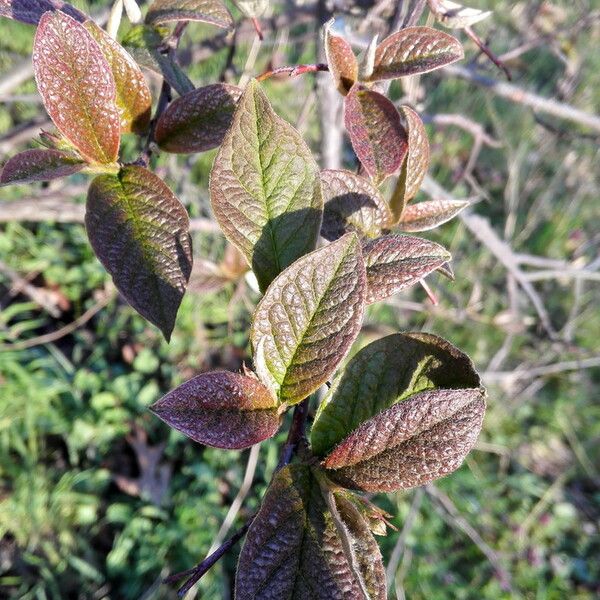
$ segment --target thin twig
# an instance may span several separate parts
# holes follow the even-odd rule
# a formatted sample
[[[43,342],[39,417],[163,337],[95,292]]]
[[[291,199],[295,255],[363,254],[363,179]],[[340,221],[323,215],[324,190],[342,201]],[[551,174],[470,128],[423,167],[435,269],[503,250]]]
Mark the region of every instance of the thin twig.
[[[491,50],[474,31],[469,25],[463,29],[467,35],[479,48],[499,69],[503,71],[506,77],[510,81],[512,81],[512,76],[508,68]]]
[[[263,81],[271,77],[284,74],[288,74],[289,78],[294,77],[307,73],[329,71],[328,64],[318,63],[316,64],[305,64],[294,66],[288,66],[280,67],[267,71],[256,77],[257,81]]]
[[[67,325],[53,332],[19,342],[4,344],[0,344],[0,351],[18,351],[53,342],[72,333],[87,322],[110,302],[115,296],[114,289],[111,293],[106,293],[104,297],[86,311],[79,317]]]
[[[296,405],[293,415],[292,421],[286,442],[282,450],[277,467],[277,471],[288,464],[297,450],[305,434],[306,421],[308,416],[309,402],[309,398],[306,398],[300,403]]]

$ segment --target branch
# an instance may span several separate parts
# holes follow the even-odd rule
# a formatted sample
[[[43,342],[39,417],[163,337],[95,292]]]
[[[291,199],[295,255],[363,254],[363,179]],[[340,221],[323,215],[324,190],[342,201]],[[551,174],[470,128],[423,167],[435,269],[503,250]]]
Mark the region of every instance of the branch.
[[[297,404],[294,411],[293,418],[286,442],[282,450],[276,470],[279,470],[290,462],[294,454],[304,438],[305,434],[306,421],[308,416],[309,398],[305,398],[301,403]]]
[[[600,133],[600,116],[586,112],[573,106],[540,96],[522,89],[513,84],[497,81],[482,75],[471,69],[454,65],[449,65],[438,71],[443,76],[457,77],[468,81],[491,91],[495,94],[516,103],[528,106],[534,110],[577,123]]]

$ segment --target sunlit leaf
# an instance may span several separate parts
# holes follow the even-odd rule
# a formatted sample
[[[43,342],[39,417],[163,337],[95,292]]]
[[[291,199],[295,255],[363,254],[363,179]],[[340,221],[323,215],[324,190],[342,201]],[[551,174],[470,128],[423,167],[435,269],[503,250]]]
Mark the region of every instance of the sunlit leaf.
[[[178,94],[183,95],[194,90],[194,85],[184,72],[169,54],[165,54],[159,51],[164,39],[169,33],[168,27],[156,27],[142,24],[138,24],[131,28],[124,37],[122,42],[124,47],[129,51],[138,64],[161,75]]]
[[[87,20],[87,16],[83,13],[73,6],[61,0],[0,0],[0,16],[9,18],[14,20],[33,25],[37,25],[42,15],[48,11],[60,11],[83,23]]]
[[[235,86],[219,83],[199,88],[180,97],[170,104],[157,123],[155,135],[157,142],[162,149],[169,152],[180,153],[203,152],[216,147],[220,145],[231,123],[233,113],[237,102],[241,94],[241,90]]]
[[[416,283],[430,273],[444,265],[452,256],[440,245],[425,239],[411,236],[393,235],[388,235],[368,242],[363,248],[363,253],[367,275],[367,294],[366,299],[367,305],[384,299]]]
[[[390,201],[390,207],[396,223],[400,220],[406,204],[416,195],[428,170],[430,157],[430,149],[427,134],[422,121],[417,113],[408,106],[402,106],[400,110],[404,117],[408,140],[408,151],[404,160],[399,178]]]
[[[447,33],[428,27],[409,27],[391,35],[381,42],[377,47],[373,72],[369,81],[389,79],[428,72],[462,59],[464,55],[461,43]]]
[[[443,388],[479,388],[480,381],[471,361],[466,355],[442,338],[426,333],[400,333],[384,337],[371,343],[357,353],[339,373],[321,404],[311,431],[311,443],[315,454],[322,457],[362,424],[391,406],[425,390]]]
[[[70,17],[60,12],[47,12],[40,20],[33,45],[33,65],[38,88],[46,109],[59,131],[90,161],[100,163],[113,163],[117,158],[120,139],[120,117],[115,101],[116,95],[115,82],[109,65],[97,43],[85,27]]]
[[[406,132],[401,124],[399,114],[391,101],[377,92],[355,85],[345,98],[344,121],[354,150],[362,165],[373,180],[377,184],[399,169],[407,151],[407,139]]]
[[[338,240],[299,259],[272,282],[256,309],[251,332],[251,339],[255,352],[256,369],[263,382],[276,391],[282,402],[295,403],[301,401],[325,383],[345,356],[361,327],[366,287],[366,278],[359,240],[355,234],[347,234]]]
[[[238,103],[231,126],[224,139],[213,165],[210,180],[210,194],[214,214],[227,238],[242,251],[255,273],[262,291],[285,268],[315,247],[320,229],[323,204],[318,167],[309,149],[297,131],[274,112],[265,94],[253,79],[248,85]]]
[[[323,195],[325,202],[321,235],[326,239],[332,241],[351,231],[356,231],[360,236],[374,237],[380,234],[382,229],[389,226],[391,217],[387,204],[377,189],[366,179],[348,171],[338,170],[325,170],[320,173]]]
[[[331,34],[331,28],[333,24],[333,19],[325,25],[325,47],[327,62],[331,74],[340,93],[346,95],[358,78],[358,63],[350,45],[342,37]]]
[[[198,21],[208,23],[224,29],[229,29],[233,27],[233,18],[224,3],[219,0],[155,0],[150,6],[145,21],[149,24],[153,25],[176,21]]]
[[[149,170],[138,166],[127,166],[122,168],[118,175],[102,175],[95,178],[88,191],[85,222],[89,238],[95,253],[112,277],[117,287],[126,300],[144,317],[161,329],[166,339],[170,338],[179,306],[185,291],[192,267],[191,242],[189,234],[189,219],[185,208],[162,181]]]
[[[346,498],[331,494],[332,502],[327,503],[319,482],[308,466],[298,464],[284,467],[276,474],[265,496],[260,510],[249,529],[240,556],[237,571],[235,596],[237,600],[255,600],[259,598],[291,598],[321,600],[386,600],[385,574],[379,549],[366,524],[358,512]]]
[[[392,406],[362,424],[338,445],[326,458],[323,464],[328,470],[329,476],[346,487],[372,492],[387,492],[419,486],[446,475],[457,469],[472,448],[480,432],[485,411],[485,395],[479,388],[473,389],[439,389],[422,392]]]
[[[471,203],[467,200],[432,200],[409,205],[405,207],[398,227],[404,231],[409,232],[418,232],[430,230],[452,219]]]
[[[138,65],[128,53],[103,30],[91,21],[87,21],[84,25],[98,43],[111,68],[116,87],[116,104],[120,114],[122,132],[133,132],[143,134],[147,129],[149,124],[152,101],[150,90]]]
[[[481,21],[491,15],[492,11],[484,11],[477,9],[466,7],[450,0],[430,0],[429,5],[437,20],[446,27],[451,28],[462,28],[469,27]]]
[[[273,436],[278,431],[280,418],[278,414],[276,400],[268,389],[254,377],[225,371],[216,371],[199,375],[177,387],[151,406],[151,410],[170,426],[199,443],[219,448],[240,449],[248,447]]]
[[[8,160],[4,166],[0,175],[0,185],[46,181],[70,175],[79,171],[87,164],[83,160],[72,155],[58,150],[48,149],[33,149],[19,153]]]

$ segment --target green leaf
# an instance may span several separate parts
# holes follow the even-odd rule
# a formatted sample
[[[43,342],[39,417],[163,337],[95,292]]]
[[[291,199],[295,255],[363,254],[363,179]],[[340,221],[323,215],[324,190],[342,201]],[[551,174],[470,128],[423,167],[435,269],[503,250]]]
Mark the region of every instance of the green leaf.
[[[345,108],[344,115],[345,126],[350,138],[354,150],[361,163],[374,182],[378,184],[399,169],[406,154],[408,146],[406,132],[401,124],[399,114],[391,101],[377,92],[355,85],[346,96],[344,103]]]
[[[118,175],[102,175],[95,178],[88,191],[85,222],[89,238],[95,253],[112,277],[116,286],[127,301],[144,317],[161,329],[168,342],[180,303],[185,291],[192,265],[191,240],[189,234],[189,219],[185,208],[162,181],[149,170],[138,166],[127,166],[122,168]]]
[[[332,241],[351,231],[366,237],[374,237],[380,234],[382,229],[390,225],[391,215],[387,204],[377,189],[366,179],[348,171],[338,170],[323,170],[321,174],[321,184],[325,203],[321,235],[326,239]]]
[[[426,390],[442,388],[478,388],[480,380],[469,358],[463,353],[444,339],[430,334],[413,332],[393,334],[372,342],[357,353],[337,376],[333,384],[320,405],[311,433],[311,444],[316,455],[323,456],[363,423],[381,412],[413,395]]]
[[[120,116],[115,102],[116,94],[115,82],[109,65],[96,41],[84,26],[65,14],[58,12],[47,12],[40,19],[33,46],[33,62],[35,78],[46,110],[58,129],[89,161],[97,163],[112,163],[117,159],[120,139]]]
[[[464,57],[462,46],[458,40],[448,34],[429,27],[409,27],[391,35],[378,45],[376,52],[374,69],[369,81],[393,79],[410,75],[425,73],[460,60]]]
[[[475,443],[481,428],[485,411],[485,393],[478,389],[439,389],[422,392],[390,407],[362,424],[340,443],[326,458],[323,462],[329,476],[345,487],[371,492],[389,492],[423,485],[452,472],[458,468]]]
[[[73,6],[61,0],[0,0],[0,16],[5,17],[28,24],[37,25],[42,15],[48,11],[60,11],[83,23],[87,20],[87,16]]]
[[[165,37],[170,33],[166,27],[155,27],[142,24],[133,26],[123,39],[123,45],[131,54],[138,64],[161,75],[178,94],[183,95],[194,90],[194,85],[180,67],[168,54],[164,54],[159,51]]]
[[[427,275],[444,265],[451,257],[448,251],[438,244],[418,237],[397,235],[387,235],[367,243],[363,248],[363,253],[367,275],[367,290],[366,303],[370,304],[384,299],[404,289],[417,283]]]
[[[492,11],[483,11],[476,9],[463,6],[450,0],[429,0],[431,10],[435,14],[436,20],[446,27],[460,29],[469,27],[481,21],[491,15]]]
[[[210,179],[210,194],[214,214],[225,235],[243,253],[256,274],[260,287],[264,291],[277,275],[301,256],[314,249],[320,230],[323,203],[318,168],[309,149],[297,131],[274,112],[265,94],[253,79],[248,85],[238,103],[231,126],[214,161]]]
[[[254,350],[256,370],[263,382],[276,391],[281,402],[292,404],[301,401],[325,383],[348,352],[361,327],[366,287],[366,278],[359,240],[355,234],[347,234],[338,240],[301,258],[274,280],[257,306],[251,330],[251,339]]]
[[[471,204],[468,200],[434,200],[411,204],[405,207],[400,221],[398,225],[401,230],[408,232],[420,232],[430,230],[452,219],[468,206]]]
[[[358,63],[350,45],[342,37],[331,34],[331,28],[334,21],[332,18],[325,26],[325,48],[327,63],[331,74],[338,90],[345,96],[358,79]]]
[[[398,223],[407,204],[417,193],[428,170],[430,158],[430,149],[427,134],[422,121],[417,113],[408,106],[402,106],[400,110],[404,117],[408,140],[408,149],[396,187],[390,200],[390,208],[394,217],[394,223]]]
[[[28,183],[38,181],[46,181],[70,175],[79,171],[87,165],[81,159],[62,151],[51,149],[33,149],[19,153],[8,160],[4,166],[0,175],[0,186],[12,184]]]
[[[241,94],[240,88],[227,84],[217,83],[196,89],[184,95],[172,102],[161,116],[157,123],[155,135],[158,145],[164,150],[169,152],[180,153],[204,152],[220,145],[230,125],[236,104]]]
[[[234,24],[232,16],[226,6],[219,0],[155,0],[150,6],[145,21],[151,25],[161,24],[176,21],[196,21],[208,23],[224,29],[232,29]]]
[[[199,443],[219,448],[232,449],[240,449],[248,447],[273,436],[279,428],[280,417],[277,411],[277,402],[269,389],[253,377],[225,371],[216,371],[199,375],[184,383],[167,394],[149,408],[170,426]]]
[[[116,91],[116,104],[119,111],[121,123],[121,131],[125,133],[130,132],[141,134],[145,133],[149,126],[152,101],[151,94],[139,66],[124,48],[109,36],[106,32],[91,21],[87,21],[83,26],[89,31],[96,41],[109,64],[114,78]]]
[[[239,559],[236,578],[236,600],[246,600],[290,598],[318,600],[382,600],[386,598],[385,574],[379,549],[364,520],[348,500],[323,489],[317,478],[308,466],[299,464],[285,467],[276,474],[265,496],[260,510],[249,529]],[[331,501],[327,502],[323,494],[329,494]]]

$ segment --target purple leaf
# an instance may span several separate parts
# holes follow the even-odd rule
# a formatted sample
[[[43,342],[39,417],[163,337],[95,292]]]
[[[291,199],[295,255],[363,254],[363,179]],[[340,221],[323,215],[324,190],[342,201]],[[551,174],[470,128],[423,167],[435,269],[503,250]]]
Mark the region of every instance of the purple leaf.
[[[85,22],[89,18],[84,14],[73,6],[60,0],[0,0],[0,16],[5,17],[28,24],[37,25],[43,14],[49,11],[60,11],[70,16],[81,23]]]
[[[361,163],[374,182],[378,184],[399,169],[406,154],[408,146],[406,132],[401,124],[399,114],[391,101],[377,92],[355,85],[345,98],[345,124],[354,150]]]
[[[219,448],[232,449],[243,449],[273,436],[279,428],[280,419],[275,398],[267,388],[255,378],[241,374],[224,371],[216,371],[199,375],[181,385],[167,394],[149,408],[170,426],[199,443]]]
[[[46,181],[70,175],[79,171],[87,165],[81,159],[62,151],[51,149],[32,149],[20,153],[9,159],[5,165],[0,175],[0,185]]]

